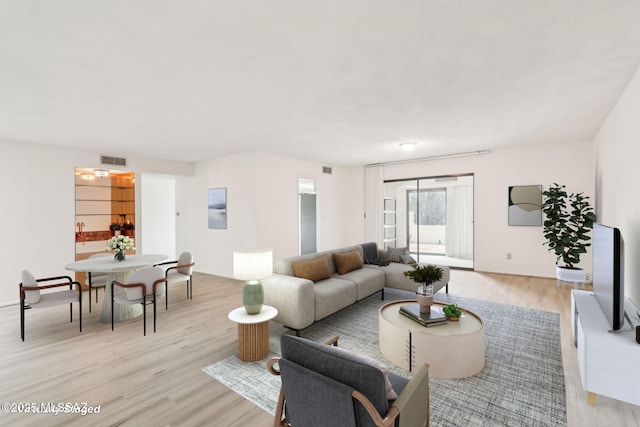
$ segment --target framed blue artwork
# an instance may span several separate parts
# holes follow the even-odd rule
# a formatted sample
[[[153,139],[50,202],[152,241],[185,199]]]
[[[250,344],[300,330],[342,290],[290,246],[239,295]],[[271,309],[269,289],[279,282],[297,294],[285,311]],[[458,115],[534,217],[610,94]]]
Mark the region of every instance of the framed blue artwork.
[[[208,229],[227,229],[227,188],[212,188],[208,190]]]

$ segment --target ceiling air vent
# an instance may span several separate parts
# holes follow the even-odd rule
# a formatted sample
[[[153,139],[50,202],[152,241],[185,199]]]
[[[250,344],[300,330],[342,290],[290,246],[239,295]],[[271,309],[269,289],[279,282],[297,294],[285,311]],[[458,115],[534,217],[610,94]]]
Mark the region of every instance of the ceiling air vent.
[[[331,167],[323,166],[323,173],[328,174],[332,174],[332,169]]]
[[[126,166],[126,158],[122,158],[110,156],[101,156],[101,163],[104,164],[120,166]]]

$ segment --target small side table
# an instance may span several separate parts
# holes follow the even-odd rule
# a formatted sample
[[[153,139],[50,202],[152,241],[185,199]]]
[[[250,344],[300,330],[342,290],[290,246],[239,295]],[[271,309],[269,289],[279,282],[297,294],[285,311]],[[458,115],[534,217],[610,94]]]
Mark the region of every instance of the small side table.
[[[277,316],[278,312],[276,308],[267,305],[263,305],[261,310],[258,314],[252,315],[248,315],[243,307],[237,308],[233,310],[228,314],[228,318],[232,321],[238,323],[238,357],[243,361],[257,361],[266,357],[269,352],[269,321]]]

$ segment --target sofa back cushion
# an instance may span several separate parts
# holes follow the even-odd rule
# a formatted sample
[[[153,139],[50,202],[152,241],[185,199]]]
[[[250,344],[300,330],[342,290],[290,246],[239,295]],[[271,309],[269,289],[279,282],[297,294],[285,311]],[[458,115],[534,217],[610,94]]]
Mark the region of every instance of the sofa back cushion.
[[[321,280],[331,278],[331,272],[327,258],[323,255],[322,255],[310,260],[302,261],[293,261],[292,264],[293,270],[296,277],[307,279],[315,282]]]
[[[356,249],[352,249],[354,250],[344,253],[332,253],[334,263],[336,268],[336,272],[340,275],[346,274],[350,271],[362,268],[363,266],[363,261],[359,251]]]
[[[274,272],[278,274],[286,275],[295,277],[296,275],[293,269],[293,262],[300,261],[306,261],[313,260],[320,256],[325,256],[329,265],[330,274],[336,273],[336,270],[332,254],[336,252],[339,253],[344,253],[356,249],[360,254],[363,260],[362,245],[355,245],[346,247],[330,250],[280,259],[274,262]]]

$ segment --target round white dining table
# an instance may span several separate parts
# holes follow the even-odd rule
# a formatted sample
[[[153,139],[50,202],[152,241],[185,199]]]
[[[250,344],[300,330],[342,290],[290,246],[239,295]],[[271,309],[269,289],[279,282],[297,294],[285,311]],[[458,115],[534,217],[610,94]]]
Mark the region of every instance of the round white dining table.
[[[169,256],[156,254],[137,254],[135,255],[127,255],[125,261],[118,261],[111,257],[103,257],[91,258],[66,264],[64,268],[71,271],[84,272],[98,272],[107,273],[107,286],[105,287],[104,298],[100,319],[101,322],[111,322],[111,282],[116,281],[123,283],[127,283],[129,277],[135,269],[151,266],[166,260]],[[142,307],[139,305],[133,305],[127,306],[116,303],[114,305],[114,320],[119,321],[130,319],[142,315]],[[125,291],[121,288],[116,288],[116,293]]]

